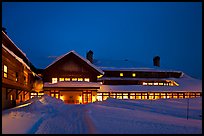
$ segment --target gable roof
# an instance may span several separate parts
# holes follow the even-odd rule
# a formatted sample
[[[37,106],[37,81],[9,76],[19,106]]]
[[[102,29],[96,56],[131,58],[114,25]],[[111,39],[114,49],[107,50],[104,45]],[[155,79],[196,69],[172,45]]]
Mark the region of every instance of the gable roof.
[[[53,65],[54,64],[58,61],[66,56],[71,53],[72,53],[83,61],[97,71],[101,74],[104,74],[104,72],[100,69],[94,65],[88,60],[84,58],[77,53],[73,50],[72,50],[67,53],[63,55],[62,55],[59,57],[49,65],[44,69],[46,69]]]

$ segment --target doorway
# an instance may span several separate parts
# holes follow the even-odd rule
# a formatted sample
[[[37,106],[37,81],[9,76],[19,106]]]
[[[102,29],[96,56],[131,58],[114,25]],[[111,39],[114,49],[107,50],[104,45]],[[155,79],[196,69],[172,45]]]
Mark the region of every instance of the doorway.
[[[83,91],[82,94],[82,103],[85,104],[93,102],[92,101],[92,92],[90,91]]]

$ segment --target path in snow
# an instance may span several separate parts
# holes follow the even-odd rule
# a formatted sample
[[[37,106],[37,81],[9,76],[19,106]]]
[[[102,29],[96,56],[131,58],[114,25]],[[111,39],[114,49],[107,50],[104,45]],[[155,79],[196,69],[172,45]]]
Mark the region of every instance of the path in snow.
[[[87,111],[85,105],[65,105],[59,110],[55,110],[50,113],[47,115],[43,116],[44,119],[41,120],[43,120],[36,131],[32,133],[39,134],[85,134],[94,133],[95,131],[94,127],[91,120],[90,119],[88,115],[89,113],[88,109]]]

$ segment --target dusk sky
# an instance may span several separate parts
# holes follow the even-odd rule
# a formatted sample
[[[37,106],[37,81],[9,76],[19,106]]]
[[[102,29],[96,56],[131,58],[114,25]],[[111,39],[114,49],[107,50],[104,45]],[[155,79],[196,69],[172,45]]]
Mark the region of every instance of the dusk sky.
[[[2,2],[2,26],[5,27],[8,35],[13,41],[26,55],[35,67],[40,68],[45,68],[54,60],[48,56],[59,56],[73,50],[85,58],[87,53],[91,49],[94,53],[94,59],[102,59],[123,60],[125,59],[138,61],[148,65],[147,67],[152,64],[153,56],[160,55],[161,67],[167,68],[175,70],[180,70],[193,77],[202,79],[202,2],[129,2],[56,2]],[[137,67],[140,67],[139,62]]]

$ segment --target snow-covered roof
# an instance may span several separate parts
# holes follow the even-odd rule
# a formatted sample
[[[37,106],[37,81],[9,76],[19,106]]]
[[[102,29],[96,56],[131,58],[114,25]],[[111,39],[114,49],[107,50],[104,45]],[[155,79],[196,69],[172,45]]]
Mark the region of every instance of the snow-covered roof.
[[[45,82],[44,84],[44,88],[47,87],[77,87],[75,88],[80,87],[99,87],[102,85],[100,83],[94,82],[86,82],[80,81],[82,82],[76,81],[66,81],[68,82],[64,81],[66,82],[61,82],[53,83]]]
[[[153,92],[174,92],[178,91],[185,92],[202,92],[202,81],[197,79],[195,79],[185,74],[184,73],[183,77],[179,78],[168,78],[168,80],[174,80],[177,84],[178,82],[179,86],[156,86],[138,85],[102,85],[98,92],[134,92],[141,91],[148,92],[146,91]],[[152,78],[148,79],[151,80],[152,80]]]
[[[73,53],[74,54],[85,62],[97,71],[102,74],[104,74],[104,72],[99,68],[94,65],[88,60],[84,58],[77,53],[73,50],[71,51],[70,51],[67,53],[63,55],[62,55],[59,57],[49,65],[44,69],[46,69],[61,59],[67,55],[71,53]]]
[[[134,72],[138,71],[153,72],[181,72],[181,71],[169,69],[169,68],[153,66],[153,63],[152,65],[150,64],[146,64],[133,60],[126,60],[128,59],[123,60],[119,60],[103,59],[94,59],[93,64],[100,68],[101,70],[106,71],[133,71],[131,72],[136,71]]]
[[[2,47],[11,55],[22,64],[26,67],[28,68],[26,69],[28,69],[32,72],[33,76],[36,76],[41,79],[41,77],[36,74],[36,73],[32,71],[30,67],[22,60],[24,59],[22,59],[13,53],[12,51],[5,47],[3,43],[2,42]]]
[[[10,41],[22,54],[29,60],[26,56],[26,55],[21,49],[17,47],[13,41],[6,35],[8,34],[4,34],[6,33],[2,30],[2,32]]]
[[[5,47],[3,43],[2,42],[2,47],[10,54],[15,58],[17,59],[15,60],[17,60],[25,66],[30,70],[31,70],[29,66],[22,60],[24,59],[22,59],[16,55],[10,50],[6,47]]]

